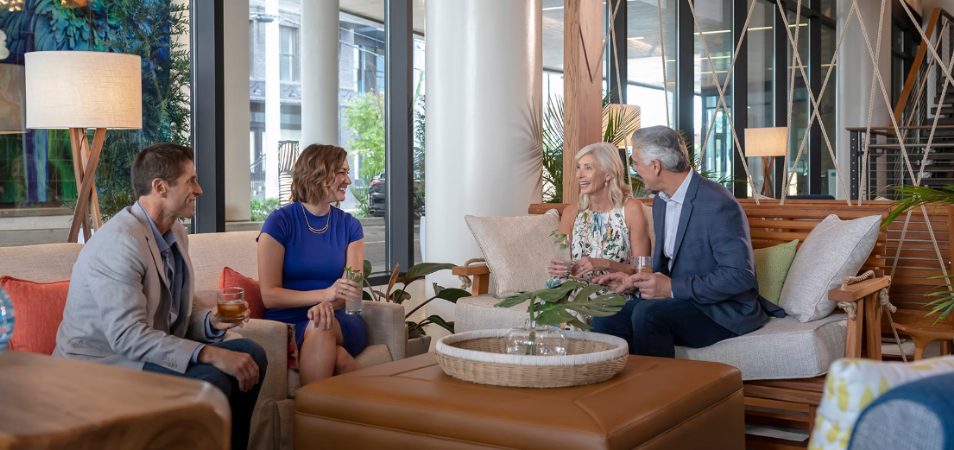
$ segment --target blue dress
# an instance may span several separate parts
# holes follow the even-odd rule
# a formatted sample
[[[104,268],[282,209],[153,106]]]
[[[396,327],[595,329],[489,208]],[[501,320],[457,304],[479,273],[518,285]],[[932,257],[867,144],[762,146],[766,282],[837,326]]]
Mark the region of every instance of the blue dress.
[[[348,244],[364,238],[361,223],[350,214],[332,206],[328,215],[318,216],[309,213],[300,202],[293,202],[272,212],[262,226],[261,233],[267,233],[285,248],[282,282],[282,286],[287,289],[307,291],[328,288],[343,275]],[[343,346],[354,357],[368,345],[368,329],[360,315],[349,315],[340,309],[335,311],[343,336]],[[288,323],[295,326],[297,343],[300,349],[308,321],[307,312],[310,306],[266,309],[264,318]],[[309,229],[309,224],[312,229],[321,230],[327,225],[326,231],[320,234]]]

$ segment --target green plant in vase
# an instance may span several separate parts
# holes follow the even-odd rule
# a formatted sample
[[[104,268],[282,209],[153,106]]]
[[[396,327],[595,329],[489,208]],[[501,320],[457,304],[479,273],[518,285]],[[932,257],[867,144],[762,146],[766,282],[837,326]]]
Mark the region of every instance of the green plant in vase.
[[[522,353],[530,355],[547,354],[563,354],[558,351],[552,353],[541,347],[540,339],[538,335],[541,331],[540,326],[548,326],[553,327],[544,333],[559,333],[559,326],[565,323],[587,331],[590,327],[575,314],[585,317],[603,317],[610,316],[618,312],[626,302],[626,298],[621,294],[608,291],[604,286],[573,277],[571,277],[554,286],[510,296],[495,305],[497,307],[512,307],[529,301],[527,309],[529,318],[526,344],[510,345],[510,336],[508,336],[508,353]]]
[[[403,305],[413,297],[407,292],[408,286],[414,282],[423,279],[428,275],[439,271],[453,268],[455,264],[445,263],[421,263],[413,265],[403,275],[400,271],[400,265],[396,263],[384,292],[371,286],[368,280],[372,272],[372,264],[365,259],[363,270],[363,279],[365,287],[363,298],[367,300],[389,302]],[[445,320],[441,316],[433,314],[417,322],[410,320],[411,316],[424,306],[436,299],[441,299],[454,303],[460,298],[470,296],[470,292],[457,288],[446,288],[432,282],[434,295],[409,310],[405,315],[408,338],[414,338],[426,335],[424,327],[430,323],[441,327],[452,333],[454,332],[454,322]]]

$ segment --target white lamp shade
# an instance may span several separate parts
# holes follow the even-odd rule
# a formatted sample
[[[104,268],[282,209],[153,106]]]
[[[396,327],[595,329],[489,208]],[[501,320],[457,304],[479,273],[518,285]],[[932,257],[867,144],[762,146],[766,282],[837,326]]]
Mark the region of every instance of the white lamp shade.
[[[25,132],[23,114],[24,80],[24,67],[19,65],[9,64],[0,64],[0,134],[19,134]]]
[[[98,128],[123,129],[139,129],[142,125],[141,76],[141,57],[134,55],[100,52],[70,51],[47,51],[25,53],[26,95],[26,127],[33,129]]]
[[[768,128],[747,128],[744,130],[745,142],[745,155],[748,157],[766,157],[783,156],[787,154],[788,148],[787,127],[770,127]]]

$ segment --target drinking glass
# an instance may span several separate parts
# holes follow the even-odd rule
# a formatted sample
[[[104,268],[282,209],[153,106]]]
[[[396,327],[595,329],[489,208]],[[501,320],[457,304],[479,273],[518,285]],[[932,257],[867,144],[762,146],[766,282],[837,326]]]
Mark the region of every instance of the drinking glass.
[[[361,314],[363,309],[362,296],[361,290],[356,295],[346,299],[346,306],[345,310],[346,314]],[[345,269],[344,278],[356,283],[361,286],[363,279],[363,274],[361,271],[349,268]]]
[[[635,269],[637,273],[653,273],[652,262],[651,257],[647,256],[632,256],[632,264]]]
[[[247,316],[248,305],[244,298],[244,289],[237,287],[227,287],[217,294],[217,315],[219,321],[229,323],[236,323],[243,322]]]
[[[571,255],[569,238],[567,234],[553,232],[550,236],[553,238],[554,252],[554,260],[558,261],[567,268],[567,275],[569,275],[572,269],[572,257]]]

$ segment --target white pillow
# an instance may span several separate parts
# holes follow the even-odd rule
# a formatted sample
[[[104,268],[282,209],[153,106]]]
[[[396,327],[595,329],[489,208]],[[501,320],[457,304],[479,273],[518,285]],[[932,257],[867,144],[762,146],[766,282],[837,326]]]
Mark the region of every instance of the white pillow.
[[[842,222],[836,215],[829,215],[813,229],[797,252],[784,282],[780,297],[779,304],[787,314],[791,315],[801,322],[806,322],[823,318],[834,310],[836,303],[829,300],[828,291],[840,285],[844,277],[856,275],[874,247],[878,235],[881,217],[876,215]]]
[[[550,260],[557,256],[557,247],[552,233],[559,228],[559,215],[555,209],[541,215],[517,216],[502,217],[498,216],[482,217],[467,215],[465,220],[479,245],[492,275],[495,296],[502,298],[519,292],[542,289],[549,278],[545,268]]]
[[[897,362],[885,362],[861,359],[839,359],[832,364],[826,379],[823,397],[818,409],[809,447],[813,449],[846,449],[854,426],[864,408],[891,388],[926,377],[954,372],[954,355],[924,360],[908,364]]]

